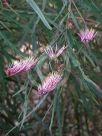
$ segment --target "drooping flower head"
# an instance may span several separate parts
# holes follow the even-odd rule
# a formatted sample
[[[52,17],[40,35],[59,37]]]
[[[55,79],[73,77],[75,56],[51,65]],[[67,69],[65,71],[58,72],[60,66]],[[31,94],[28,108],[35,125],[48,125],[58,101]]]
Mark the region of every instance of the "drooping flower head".
[[[64,45],[62,48],[58,49],[57,46],[57,44],[55,49],[54,49],[50,46],[51,47],[47,47],[45,50],[46,54],[51,58],[49,59],[54,59],[58,57],[63,53],[66,48]]]
[[[79,34],[77,35],[79,35],[81,40],[83,43],[87,43],[93,40],[96,35],[96,34],[95,30],[91,28],[92,29],[89,29],[81,30]]]
[[[43,95],[52,91],[56,88],[58,84],[61,80],[62,79],[62,75],[57,72],[52,72],[54,73],[50,73],[45,79],[42,83],[42,85],[39,85],[38,88],[38,93],[39,95]]]
[[[37,64],[38,60],[38,59],[33,58],[35,57],[29,57],[31,58],[27,58],[24,60],[20,60],[20,62],[15,62],[17,63],[12,64],[9,66],[5,68],[5,72],[7,75],[8,76],[12,76],[20,73],[25,72],[29,70],[35,66]]]

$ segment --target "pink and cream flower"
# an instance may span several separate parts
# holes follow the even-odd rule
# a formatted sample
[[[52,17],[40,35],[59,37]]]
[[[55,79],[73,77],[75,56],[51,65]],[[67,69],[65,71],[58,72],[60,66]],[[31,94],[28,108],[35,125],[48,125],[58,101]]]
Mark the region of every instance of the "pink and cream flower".
[[[63,53],[66,48],[64,45],[62,48],[58,49],[56,45],[56,48],[54,49],[50,46],[51,47],[47,47],[45,50],[46,54],[48,55],[50,59],[54,59],[58,57]]]
[[[42,83],[42,85],[39,85],[38,88],[38,95],[43,95],[52,91],[56,88],[58,84],[61,80],[62,79],[62,75],[57,72],[52,72],[54,73],[50,73],[45,79]]]
[[[5,68],[5,73],[8,75],[6,76],[11,76],[24,72],[26,72],[31,69],[37,64],[38,60],[38,59],[33,58],[35,57],[29,57],[31,58],[27,58],[24,60],[20,60],[20,61],[10,65],[11,66],[9,66]]]
[[[90,28],[92,29],[89,29],[81,30],[79,34],[78,32],[78,34],[80,38],[83,43],[87,43],[91,41],[95,38],[96,34],[97,34],[94,29]]]

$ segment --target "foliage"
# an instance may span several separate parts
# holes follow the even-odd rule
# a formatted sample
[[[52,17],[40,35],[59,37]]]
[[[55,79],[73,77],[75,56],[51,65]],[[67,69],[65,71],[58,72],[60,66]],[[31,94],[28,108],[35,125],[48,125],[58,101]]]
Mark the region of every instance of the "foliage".
[[[101,47],[102,29],[102,1],[100,0],[53,0],[0,0],[0,117],[0,135],[11,136],[15,135],[16,136],[20,135],[29,136],[34,135],[45,136],[49,135],[53,136],[67,136],[71,134],[81,136],[87,136],[93,133],[96,135],[96,133],[102,135],[101,127],[97,128],[94,122],[94,116],[100,113],[101,115],[101,106],[102,92],[101,88],[102,76],[101,72],[102,70],[102,51]],[[13,62],[31,56],[32,54],[39,59],[36,67],[27,72],[10,77],[7,76],[5,72],[5,67],[6,67]],[[55,71],[57,71],[63,75],[62,80],[54,91],[44,95],[39,98],[36,94],[36,90],[39,85],[49,73]],[[86,44],[81,42],[78,34],[81,30],[87,28],[93,28],[97,33],[96,37],[90,42]],[[61,47],[66,46],[66,48],[64,52],[54,60],[49,58],[47,54],[43,50],[48,46],[52,46],[50,47],[56,48],[56,44],[59,50]],[[92,129],[91,129],[90,125],[91,123]]]

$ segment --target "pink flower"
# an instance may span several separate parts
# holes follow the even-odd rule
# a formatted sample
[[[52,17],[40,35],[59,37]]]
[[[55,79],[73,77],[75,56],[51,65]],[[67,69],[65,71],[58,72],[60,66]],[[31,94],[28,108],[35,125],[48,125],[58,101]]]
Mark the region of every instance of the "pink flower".
[[[56,88],[58,84],[61,80],[62,79],[62,75],[61,75],[57,72],[52,72],[54,73],[50,73],[45,79],[42,83],[42,85],[39,85],[38,88],[38,94],[41,95],[48,93],[52,91]]]
[[[29,58],[28,58],[24,60],[21,60],[21,61],[11,65],[12,66],[9,66],[5,68],[5,72],[7,75],[8,76],[12,76],[20,73],[25,72],[29,70],[35,66],[37,64],[38,60],[39,59],[36,59],[33,57]]]
[[[51,46],[46,49],[45,50],[46,54],[51,58],[49,59],[54,59],[58,57],[63,53],[66,48],[65,46],[64,46],[58,50],[56,45],[56,49],[54,50]]]
[[[79,34],[78,35],[80,36],[81,40],[83,43],[87,43],[93,40],[96,35],[96,34],[95,30],[91,28],[89,31],[89,29],[81,30]]]

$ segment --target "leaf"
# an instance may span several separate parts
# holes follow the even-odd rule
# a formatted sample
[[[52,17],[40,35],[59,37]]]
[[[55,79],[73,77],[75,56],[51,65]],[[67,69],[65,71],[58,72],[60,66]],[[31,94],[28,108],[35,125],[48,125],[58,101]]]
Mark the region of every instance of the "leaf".
[[[88,87],[89,85],[90,90],[92,90],[98,97],[102,98],[102,90],[96,83],[91,80],[92,79],[87,78],[87,75],[85,78],[85,82],[86,80]]]
[[[76,18],[72,11],[71,10],[70,14],[73,21],[78,31],[79,29],[80,31],[80,28]]]
[[[56,110],[57,103],[58,99],[58,95],[59,91],[58,88],[55,92],[55,94],[53,102],[53,107],[52,112],[51,119],[49,127],[50,132],[51,131],[54,120],[54,114]]]
[[[52,30],[52,29],[48,22],[39,8],[35,2],[36,1],[30,0],[26,0],[33,9],[38,15],[39,17],[47,28],[51,30]]]

